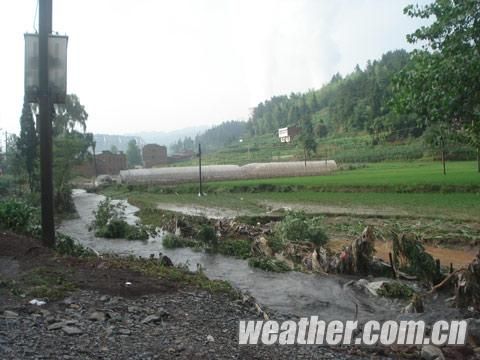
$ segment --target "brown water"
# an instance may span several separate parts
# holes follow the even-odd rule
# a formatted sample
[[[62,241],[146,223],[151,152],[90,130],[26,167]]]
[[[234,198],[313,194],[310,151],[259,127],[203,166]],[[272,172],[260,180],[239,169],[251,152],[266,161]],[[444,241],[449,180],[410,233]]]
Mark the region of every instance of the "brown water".
[[[249,267],[247,261],[217,254],[209,254],[188,249],[163,249],[161,235],[144,242],[119,239],[110,239],[96,238],[88,229],[88,225],[93,219],[93,211],[104,197],[100,195],[87,193],[78,189],[74,194],[74,200],[80,218],[64,221],[59,230],[101,253],[115,253],[121,255],[134,255],[146,257],[161,252],[169,256],[175,264],[185,263],[194,271],[200,264],[209,278],[226,280],[236,287],[253,295],[259,303],[282,313],[308,316],[317,315],[326,320],[338,319],[353,320],[358,306],[358,320],[377,319],[396,319],[406,302],[375,297],[362,290],[346,285],[350,280],[355,279],[334,275],[320,275],[295,272],[279,273],[272,273]],[[426,308],[432,310],[420,316],[428,320],[461,316],[457,310],[444,307],[444,297],[437,297],[430,300]],[[126,203],[127,221],[132,223],[138,220],[135,216],[136,208]],[[409,317],[417,315],[402,315]]]

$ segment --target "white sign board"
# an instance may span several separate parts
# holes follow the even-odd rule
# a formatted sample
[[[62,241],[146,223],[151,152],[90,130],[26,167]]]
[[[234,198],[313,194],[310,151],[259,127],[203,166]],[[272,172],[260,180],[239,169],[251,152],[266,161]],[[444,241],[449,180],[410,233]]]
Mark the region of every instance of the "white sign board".
[[[67,50],[68,36],[49,35],[48,44],[49,93],[52,103],[65,103],[67,80]],[[39,90],[39,39],[38,34],[25,34],[25,91],[28,101],[33,102],[38,102]]]

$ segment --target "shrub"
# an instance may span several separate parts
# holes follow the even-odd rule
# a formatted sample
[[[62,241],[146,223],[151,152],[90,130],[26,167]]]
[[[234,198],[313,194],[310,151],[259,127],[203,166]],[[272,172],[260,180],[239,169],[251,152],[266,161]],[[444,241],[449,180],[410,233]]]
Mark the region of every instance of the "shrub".
[[[199,240],[204,243],[210,246],[216,247],[218,244],[218,240],[214,227],[204,224],[203,224],[197,234]]]
[[[387,282],[383,283],[381,287],[377,290],[377,294],[384,297],[394,298],[407,299],[411,298],[415,292],[407,285],[397,281],[392,282]]]
[[[119,219],[124,219],[125,205],[119,202],[115,204],[112,201],[108,196],[107,198],[99,203],[96,210],[93,213],[95,218],[91,223],[92,228],[100,228],[107,225],[110,222]]]
[[[250,258],[248,262],[249,266],[259,268],[265,271],[274,272],[285,272],[291,270],[289,266],[283,261],[274,258],[268,257],[254,257]]]
[[[163,237],[162,242],[162,243],[165,248],[178,248],[189,247],[197,245],[196,241],[191,240],[178,236],[174,234],[168,233]]]
[[[13,178],[9,176],[3,175],[4,176],[0,176],[0,196],[6,196],[14,191],[11,190],[14,188],[14,182]]]
[[[153,229],[140,224],[131,225],[126,222],[124,212],[126,207],[121,203],[113,203],[109,197],[99,203],[97,210],[93,212],[95,217],[90,226],[90,230],[95,230],[95,236],[106,238],[124,238],[130,240],[147,240],[151,234],[156,232]]]
[[[245,259],[251,256],[251,246],[250,241],[242,239],[229,239],[219,243],[218,248],[218,252],[225,255],[230,256],[234,256]]]
[[[273,234],[275,235],[271,236],[267,239],[267,243],[274,253],[277,253],[282,251],[285,244],[284,240],[277,234]]]
[[[40,222],[39,211],[28,203],[24,201],[15,199],[0,201],[0,227],[16,232],[37,235],[40,233]]]
[[[68,236],[58,232],[56,236],[55,251],[59,253],[59,254],[72,256],[77,257],[83,257],[96,256],[95,252],[89,248],[85,247]]]
[[[274,229],[274,236],[278,238],[277,240],[279,244],[289,242],[310,242],[318,246],[324,245],[327,242],[328,238],[321,226],[322,218],[318,217],[308,218],[304,212],[290,212],[285,217]]]

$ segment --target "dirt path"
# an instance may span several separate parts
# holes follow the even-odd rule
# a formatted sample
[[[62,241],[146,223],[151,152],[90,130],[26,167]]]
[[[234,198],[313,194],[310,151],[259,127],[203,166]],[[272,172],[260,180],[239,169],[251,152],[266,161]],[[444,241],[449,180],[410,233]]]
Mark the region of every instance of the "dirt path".
[[[186,284],[155,277],[149,277],[127,268],[111,268],[108,259],[95,258],[87,260],[58,256],[35,240],[0,231],[0,358],[5,359],[233,359],[306,359],[363,358],[364,353],[359,348],[341,349],[308,346],[239,346],[238,341],[238,320],[262,318],[251,301],[243,302],[224,292],[212,293]],[[35,296],[38,300],[45,300],[47,304],[40,306],[28,303],[34,296],[29,291],[45,285],[50,290],[68,284],[74,287],[69,286],[54,299]]]

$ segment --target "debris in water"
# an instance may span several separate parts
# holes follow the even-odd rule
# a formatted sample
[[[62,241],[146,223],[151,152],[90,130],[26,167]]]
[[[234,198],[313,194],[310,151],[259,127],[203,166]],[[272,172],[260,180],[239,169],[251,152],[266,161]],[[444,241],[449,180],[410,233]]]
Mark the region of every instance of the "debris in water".
[[[41,300],[35,299],[31,299],[33,300],[29,301],[29,304],[38,306],[42,306],[46,304],[46,302]]]

